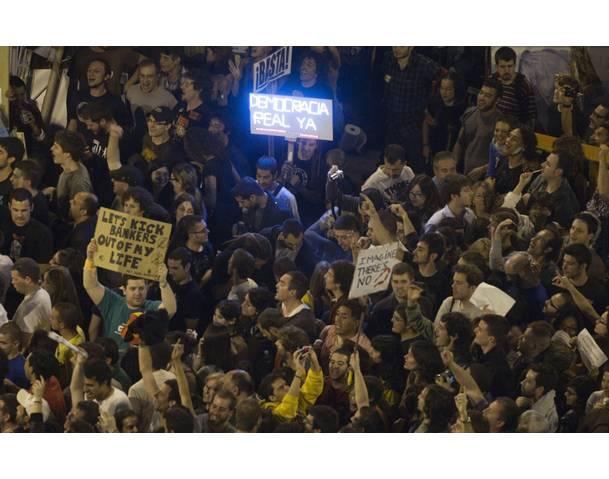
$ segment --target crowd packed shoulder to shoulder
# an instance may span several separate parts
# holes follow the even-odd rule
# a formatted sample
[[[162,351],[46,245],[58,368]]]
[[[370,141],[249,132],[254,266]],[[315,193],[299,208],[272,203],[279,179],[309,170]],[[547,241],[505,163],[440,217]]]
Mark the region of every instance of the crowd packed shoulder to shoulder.
[[[191,56],[175,47],[138,51],[125,47],[81,47],[71,59],[66,128],[47,125],[21,79],[10,77],[10,131],[22,132],[25,143],[16,137],[0,138],[0,432],[177,432],[181,433],[288,432],[609,432],[609,309],[607,273],[609,262],[609,101],[586,96],[573,76],[557,75],[553,101],[542,125],[533,86],[516,68],[517,55],[509,46],[496,49],[494,74],[466,86],[465,62],[439,63],[413,48],[312,47],[295,49],[293,73],[276,84],[278,94],[333,100],[334,142],[275,140],[269,155],[269,139],[249,132],[248,98],[253,89],[253,64],[271,54],[271,47],[249,47],[247,54],[229,47],[208,47]],[[158,266],[158,282],[99,268],[95,232],[100,207],[174,225],[165,261]],[[353,299],[348,296],[362,250],[400,243],[388,290]],[[348,122],[369,132],[370,147],[381,150],[378,164],[365,164],[365,132],[352,139]],[[557,137],[549,155],[537,150],[536,130]],[[582,143],[598,145],[597,174],[583,154]],[[465,97],[472,88],[479,89],[475,99]]]

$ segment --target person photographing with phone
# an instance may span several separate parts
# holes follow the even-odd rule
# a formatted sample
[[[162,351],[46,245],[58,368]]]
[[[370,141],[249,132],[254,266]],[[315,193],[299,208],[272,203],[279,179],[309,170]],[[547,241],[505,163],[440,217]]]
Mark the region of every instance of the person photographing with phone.
[[[271,410],[272,414],[281,420],[292,420],[299,414],[305,414],[309,407],[313,405],[322,392],[324,380],[323,373],[314,349],[309,345],[297,350],[288,359],[289,366],[295,373],[289,386],[283,375],[279,373],[271,373],[262,380],[258,391],[262,400],[261,404],[263,408]],[[306,366],[307,360],[310,364],[308,372]]]

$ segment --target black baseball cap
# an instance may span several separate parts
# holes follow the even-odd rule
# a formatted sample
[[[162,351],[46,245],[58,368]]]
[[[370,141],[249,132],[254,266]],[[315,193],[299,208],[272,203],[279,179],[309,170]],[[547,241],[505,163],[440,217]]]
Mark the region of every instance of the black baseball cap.
[[[147,115],[147,117],[152,117],[156,122],[167,123],[172,123],[174,119],[174,115],[171,109],[167,107],[157,107],[150,111]]]
[[[128,165],[124,165],[120,168],[110,172],[110,176],[113,180],[127,183],[130,186],[141,186],[143,183],[143,176],[140,170],[134,166]]]

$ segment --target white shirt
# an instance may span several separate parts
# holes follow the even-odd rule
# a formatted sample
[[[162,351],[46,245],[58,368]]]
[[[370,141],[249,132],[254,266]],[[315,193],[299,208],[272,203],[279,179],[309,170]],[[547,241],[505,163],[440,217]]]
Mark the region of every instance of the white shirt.
[[[7,313],[2,304],[0,302],[0,326],[8,322],[8,318]]]
[[[160,427],[160,418],[154,409],[153,398],[146,392],[143,379],[139,380],[129,388],[128,395],[132,405],[132,409],[136,412],[141,419],[142,427],[142,432],[154,431]],[[177,377],[172,373],[163,369],[153,371],[153,376],[158,388],[161,388],[165,381],[175,379]]]
[[[435,212],[427,222],[425,226],[425,233],[432,231],[433,228],[440,224],[443,219],[448,218],[455,218],[454,214],[447,205],[445,207]],[[474,213],[471,209],[466,207],[464,214],[464,219],[466,223],[470,224],[476,217]]]
[[[469,301],[453,300],[452,296],[445,298],[438,310],[434,323],[436,325],[439,323],[443,315],[450,312],[460,312],[471,320],[473,320],[487,312],[478,308]]]
[[[131,409],[131,404],[126,394],[122,391],[116,388],[112,387],[112,391],[111,395],[107,398],[100,402],[98,400],[100,413],[105,412],[109,414],[114,415],[117,410],[122,409]]]
[[[375,189],[381,192],[387,201],[391,202],[398,201],[399,198],[404,196],[408,185],[415,175],[411,168],[407,166],[404,166],[400,175],[397,179],[387,175],[383,171],[381,166],[365,181],[361,188],[362,191],[370,188]]]
[[[51,302],[48,292],[40,287],[37,291],[25,297],[15,312],[13,319],[23,333],[31,333],[39,329],[50,330],[51,306]]]
[[[536,402],[532,405],[531,409],[536,411],[543,415],[547,421],[550,428],[550,432],[557,432],[559,420],[558,416],[555,403],[555,390],[551,390],[544,395]]]

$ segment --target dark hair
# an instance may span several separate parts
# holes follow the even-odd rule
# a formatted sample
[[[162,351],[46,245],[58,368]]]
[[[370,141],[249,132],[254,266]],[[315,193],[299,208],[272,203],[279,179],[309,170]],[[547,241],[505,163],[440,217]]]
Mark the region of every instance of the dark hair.
[[[460,257],[465,263],[477,267],[482,273],[484,278],[488,277],[489,271],[488,263],[485,259],[483,255],[477,252],[473,251],[467,251],[462,253]]]
[[[9,195],[9,205],[13,201],[21,202],[28,201],[31,208],[33,205],[33,198],[31,193],[27,189],[23,188],[18,188],[12,190]]]
[[[15,88],[26,88],[26,84],[25,83],[21,78],[15,75],[10,75],[9,78],[9,86]]]
[[[469,350],[471,346],[474,336],[473,328],[470,319],[462,313],[454,312],[450,312],[443,315],[440,320],[446,328],[448,336],[456,338],[453,344],[453,352],[462,355],[469,355]]]
[[[522,125],[517,128],[519,129],[521,135],[523,144],[523,155],[527,160],[531,160],[535,159],[537,155],[536,151],[537,143],[537,139],[536,135],[534,131],[530,126]]]
[[[204,222],[203,217],[198,215],[186,215],[180,219],[176,226],[176,240],[177,244],[184,245],[188,239],[191,229],[196,225]]]
[[[434,344],[426,340],[418,340],[411,343],[410,350],[417,363],[417,369],[424,381],[431,384],[435,379],[435,375],[441,373],[445,368],[438,349]]]
[[[278,340],[280,340],[285,350],[291,353],[304,346],[310,345],[311,343],[310,338],[304,330],[298,327],[292,326],[283,326],[278,332]]]
[[[99,57],[97,57],[92,59],[88,62],[87,66],[89,66],[93,63],[96,62],[100,63],[104,65],[105,72],[104,76],[106,76],[112,74],[112,69],[110,64],[105,58]]]
[[[466,91],[464,83],[460,75],[455,71],[447,71],[441,75],[438,85],[440,85],[443,80],[448,80],[452,81],[455,92],[455,100],[458,104],[460,102],[464,99]],[[438,95],[439,93],[439,87],[438,89]]]
[[[353,278],[355,271],[355,266],[352,262],[344,260],[336,260],[331,263],[330,268],[334,274],[334,282],[339,285],[341,291],[345,294],[349,291]]]
[[[106,337],[98,337],[95,341],[95,343],[101,345],[104,350],[104,355],[106,359],[110,359],[111,366],[117,365],[119,358],[119,349],[117,344],[112,338]]]
[[[192,162],[200,163],[204,163],[207,157],[220,157],[225,150],[225,146],[223,140],[223,133],[213,133],[204,128],[194,127],[188,129],[184,138],[184,149],[187,156]]]
[[[500,418],[504,423],[501,432],[514,432],[517,428],[520,415],[521,414],[520,409],[512,398],[504,396],[496,397],[494,401],[498,403],[500,407]]]
[[[80,161],[83,157],[86,147],[86,143],[82,134],[68,130],[61,130],[56,133],[54,139],[59,145],[65,153],[69,153],[74,161]]]
[[[553,335],[555,331],[551,324],[546,321],[542,320],[538,320],[530,323],[525,327],[528,329],[530,328],[532,333],[536,340],[541,340],[543,339],[550,340]]]
[[[122,433],[124,425],[123,426],[124,421],[128,418],[134,417],[139,420],[137,413],[131,409],[122,408],[115,412],[114,416],[117,428],[120,433]]]
[[[494,57],[496,65],[501,61],[512,61],[516,62],[517,57],[516,53],[512,48],[508,47],[500,47],[495,53]]]
[[[595,236],[600,226],[598,218],[592,213],[587,211],[577,213],[573,218],[573,221],[577,219],[583,222],[587,225],[588,233]]]
[[[419,238],[419,242],[423,242],[428,246],[429,254],[434,254],[438,255],[435,262],[439,262],[445,249],[445,244],[444,237],[438,233],[431,232],[423,235]]]
[[[84,421],[88,423],[94,427],[96,426],[100,416],[99,405],[97,402],[90,400],[81,400],[75,407],[82,412]]]
[[[338,414],[334,408],[326,405],[315,405],[310,407],[307,414],[313,416],[313,424],[312,426],[314,430],[319,429],[321,433],[336,433],[339,428],[339,419]]]
[[[34,349],[28,357],[29,364],[33,372],[34,377],[38,378],[41,377],[47,380],[52,376],[56,376],[59,364],[52,353],[43,349]]]
[[[191,80],[193,83],[193,89],[199,92],[199,97],[204,103],[208,101],[211,92],[212,84],[211,80],[208,75],[203,72],[199,70],[192,69],[182,75],[182,79]]]
[[[47,270],[44,276],[45,280],[50,284],[52,289],[49,293],[52,306],[59,302],[64,302],[73,304],[78,310],[80,318],[82,316],[79,299],[75,284],[69,270],[63,266],[53,266]]]
[[[249,373],[243,370],[239,369],[228,371],[227,376],[230,376],[231,380],[239,391],[240,393],[244,393],[248,396],[250,396],[255,392],[254,385],[252,378]]]
[[[22,142],[18,138],[14,137],[2,137],[0,140],[0,147],[6,150],[8,158],[14,158],[15,162],[18,162],[22,160],[25,153],[25,148]]]
[[[16,422],[19,402],[18,402],[16,394],[10,393],[7,393],[0,395],[0,399],[4,404],[4,414],[8,414],[10,422]]]
[[[447,175],[441,187],[441,199],[444,204],[448,204],[452,198],[453,195],[460,195],[462,188],[472,185],[468,177],[458,174],[452,175]]]
[[[76,305],[72,303],[62,302],[58,302],[52,306],[58,312],[60,319],[66,329],[75,330],[81,321],[81,311]]]
[[[259,402],[253,398],[246,398],[238,403],[235,409],[235,425],[237,429],[241,431],[254,432],[260,421],[262,416],[262,409]]]
[[[359,417],[353,421],[353,426],[357,428],[361,428],[361,432],[368,433],[381,433],[385,432],[385,424],[380,414],[376,408],[367,406],[368,407],[362,407],[359,411]]]
[[[273,393],[273,383],[280,379],[286,380],[282,373],[276,372],[271,372],[264,377],[260,383],[258,390],[258,394],[262,400],[268,400]]]
[[[107,365],[105,361],[101,359],[90,359],[85,362],[84,367],[84,374],[86,378],[92,379],[96,381],[101,384],[111,385],[112,377],[112,372],[111,368]]]
[[[171,358],[171,351],[172,353],[171,345],[165,341],[160,342],[160,343],[150,346],[150,351],[152,359],[152,366],[154,370],[159,370],[165,368],[169,362]]]
[[[279,278],[285,274],[287,274],[291,271],[297,270],[297,266],[294,261],[290,258],[286,256],[278,257],[273,263],[273,267],[272,268],[274,277]]]
[[[232,370],[234,361],[231,352],[231,339],[230,330],[224,326],[219,326],[212,323],[206,329],[203,335],[204,343],[204,347],[203,351],[204,361],[206,365],[214,365],[225,371]]]
[[[418,185],[422,193],[425,197],[425,203],[423,207],[423,212],[424,216],[431,217],[435,212],[441,208],[441,204],[440,195],[437,187],[432,178],[425,174],[417,174],[408,185],[408,195],[414,187]]]
[[[239,197],[247,200],[250,196],[256,196],[260,197],[265,195],[265,193],[261,186],[256,182],[256,180],[248,176],[241,179],[233,188],[231,193],[233,197]]]
[[[358,220],[354,215],[348,214],[343,214],[338,217],[334,223],[333,228],[335,230],[344,230],[351,231],[359,233],[360,231],[360,224]]]
[[[110,105],[105,102],[93,102],[83,103],[78,110],[77,115],[83,119],[98,123],[102,120],[111,121],[114,117],[112,109]]]
[[[390,144],[385,147],[383,155],[384,159],[390,164],[394,164],[398,162],[406,163],[406,152],[404,148],[400,145],[396,144]]]
[[[69,270],[71,274],[73,279],[80,277],[85,259],[82,252],[74,248],[67,248],[58,250],[56,254],[59,265],[64,266]]]
[[[576,260],[579,265],[586,264],[586,269],[588,269],[591,263],[592,259],[592,255],[589,248],[582,244],[571,244],[564,248],[563,253],[563,257],[567,255],[572,256]]]
[[[168,260],[179,261],[183,267],[193,263],[193,259],[191,251],[185,247],[181,246],[174,249],[168,256]]]
[[[496,90],[496,97],[499,98],[502,96],[503,92],[503,86],[501,82],[497,78],[493,77],[487,77],[484,81],[482,85],[482,87],[486,87],[491,88]]]
[[[409,263],[403,262],[399,262],[394,265],[392,269],[392,276],[395,275],[402,275],[406,274],[412,278],[414,279],[416,274],[414,269]]]
[[[194,419],[191,412],[186,408],[182,406],[174,406],[169,408],[168,408],[164,415],[167,432],[180,433],[194,433]]]
[[[247,295],[249,296],[249,300],[259,314],[267,308],[271,307],[276,304],[273,294],[265,287],[255,287],[247,291]]]
[[[281,226],[281,233],[287,236],[291,235],[295,237],[298,237],[303,234],[304,230],[303,226],[299,220],[293,218],[289,218],[284,221]]]
[[[572,177],[573,167],[575,163],[575,158],[573,154],[565,150],[561,150],[553,149],[552,154],[558,155],[558,159],[556,167],[557,168],[562,170],[562,176],[566,178]]]
[[[536,387],[544,387],[544,394],[556,388],[558,381],[558,375],[554,367],[550,365],[541,363],[535,363],[530,365],[528,369],[532,371],[537,374],[535,382],[536,382]]]
[[[500,348],[505,349],[507,342],[507,336],[510,329],[510,325],[506,318],[502,316],[494,314],[486,314],[479,317],[478,319],[485,322],[487,326],[489,336],[495,338],[495,342]]]
[[[174,214],[178,207],[183,203],[188,201],[193,205],[194,215],[201,215],[202,211],[201,204],[191,193],[183,192],[178,195],[174,200],[173,204]]]
[[[270,171],[272,175],[276,174],[278,168],[277,161],[274,157],[268,155],[264,155],[259,158],[256,163],[256,168],[261,170]]]
[[[576,407],[582,411],[585,409],[589,397],[596,389],[596,383],[591,377],[584,375],[573,377],[567,384],[567,388],[571,388],[576,392],[577,398]]]
[[[356,321],[360,320],[362,315],[365,311],[365,309],[362,305],[359,300],[355,299],[348,299],[336,305],[336,309],[343,307],[347,308],[351,313],[352,319]]]
[[[142,211],[147,212],[154,201],[154,199],[152,195],[149,191],[142,187],[136,186],[130,186],[126,191],[123,196],[123,203],[130,199],[135,202],[139,204]]]
[[[288,291],[295,290],[297,299],[301,299],[305,295],[308,290],[308,279],[305,274],[300,271],[294,270],[286,273],[290,279],[288,285]]]
[[[233,251],[230,258],[231,262],[231,269],[230,274],[235,273],[241,279],[246,279],[253,275],[255,268],[255,260],[253,256],[243,248],[238,248]]]
[[[217,304],[216,308],[225,319],[230,322],[236,321],[240,315],[240,302],[233,300],[222,300]]]
[[[288,319],[284,317],[278,309],[270,307],[268,307],[261,311],[258,317],[258,322],[261,328],[268,330],[272,327],[277,328],[281,328],[287,323]]]
[[[434,433],[447,432],[449,424],[451,423],[457,411],[453,396],[449,391],[441,386],[435,384],[431,384],[426,387],[427,394],[425,396],[423,411],[426,417],[429,421],[427,432]]]
[[[378,211],[378,218],[385,229],[394,237],[397,233],[397,219],[395,215],[388,209],[382,209]]]
[[[22,173],[24,178],[30,181],[32,187],[36,188],[39,186],[42,176],[43,171],[39,163],[36,161],[30,159],[26,159],[15,163],[13,166],[15,168],[19,168]]]
[[[463,265],[457,264],[453,269],[453,273],[460,273],[465,275],[468,285],[473,286],[478,286],[482,282],[484,278],[482,272],[475,266],[467,264]]]

